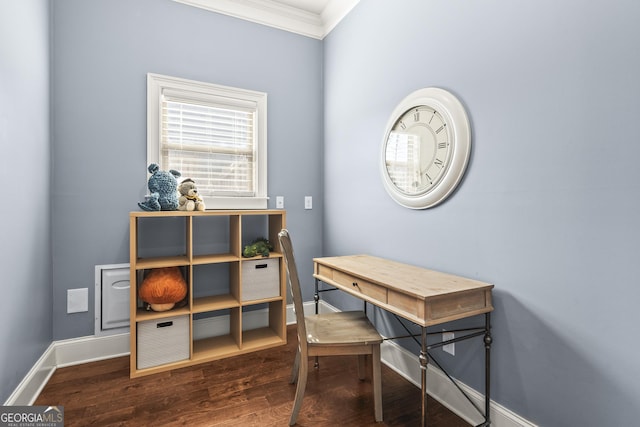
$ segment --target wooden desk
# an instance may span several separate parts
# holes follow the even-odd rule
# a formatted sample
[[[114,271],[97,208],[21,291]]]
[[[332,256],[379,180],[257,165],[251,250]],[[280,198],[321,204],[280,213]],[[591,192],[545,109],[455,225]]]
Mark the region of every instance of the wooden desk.
[[[419,357],[421,368],[422,404],[422,426],[426,426],[426,371],[429,359],[436,360],[428,354],[429,349],[477,336],[484,336],[485,352],[485,421],[481,426],[490,426],[490,350],[492,339],[490,333],[490,313],[493,309],[492,302],[492,284],[426,269],[368,255],[314,258],[314,275],[316,282],[316,301],[318,301],[318,281],[325,283],[410,321],[421,327],[421,351]],[[471,329],[474,333],[427,346],[427,327],[481,314],[485,315],[484,327]]]

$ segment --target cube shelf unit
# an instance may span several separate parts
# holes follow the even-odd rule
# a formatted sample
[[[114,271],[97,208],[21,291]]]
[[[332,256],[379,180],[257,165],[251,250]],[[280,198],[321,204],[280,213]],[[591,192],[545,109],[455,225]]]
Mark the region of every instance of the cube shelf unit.
[[[130,377],[137,377],[286,344],[286,271],[277,236],[278,232],[285,227],[286,215],[285,210],[211,210],[202,212],[169,211],[149,212],[130,212]],[[146,311],[136,293],[147,270],[162,267],[180,267],[188,286],[186,304],[164,312]],[[267,237],[274,248],[267,257],[242,258],[242,248],[258,237]],[[177,315],[179,320],[187,318],[188,322],[176,322],[177,331],[166,332],[161,327],[172,326]],[[269,266],[269,284],[260,282],[262,271],[266,271]],[[262,269],[246,275],[247,279],[243,282],[243,271],[254,267]],[[147,331],[141,347],[139,334]],[[178,354],[181,360],[172,360],[172,354]],[[184,340],[185,333],[189,336],[188,341]]]

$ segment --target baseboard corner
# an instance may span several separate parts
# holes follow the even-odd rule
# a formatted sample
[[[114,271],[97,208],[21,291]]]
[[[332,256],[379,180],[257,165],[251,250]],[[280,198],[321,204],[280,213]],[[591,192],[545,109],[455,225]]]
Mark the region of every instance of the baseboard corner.
[[[47,348],[4,403],[5,406],[19,406],[32,405],[57,368],[56,364],[55,349],[54,342]]]

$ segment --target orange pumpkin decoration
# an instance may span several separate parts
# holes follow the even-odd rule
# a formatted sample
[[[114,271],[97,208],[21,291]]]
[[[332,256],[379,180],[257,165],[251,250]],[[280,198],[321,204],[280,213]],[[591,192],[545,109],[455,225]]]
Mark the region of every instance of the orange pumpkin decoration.
[[[139,296],[144,302],[148,303],[153,311],[166,311],[172,309],[176,303],[185,298],[187,294],[187,285],[178,267],[165,267],[151,270],[144,279],[138,291]]]

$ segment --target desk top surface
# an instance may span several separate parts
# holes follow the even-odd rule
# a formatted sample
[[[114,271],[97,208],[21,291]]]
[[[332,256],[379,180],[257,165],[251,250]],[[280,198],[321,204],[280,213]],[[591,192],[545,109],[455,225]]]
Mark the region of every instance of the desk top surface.
[[[391,288],[420,299],[427,299],[443,295],[448,295],[473,290],[492,289],[494,285],[476,280],[432,270],[368,255],[352,255],[346,256],[315,258],[313,262],[348,273],[387,288]]]

